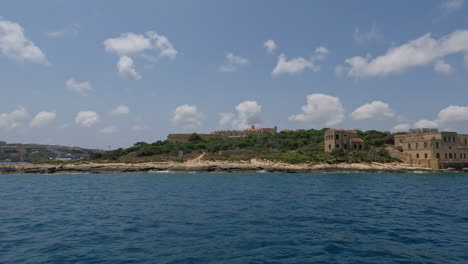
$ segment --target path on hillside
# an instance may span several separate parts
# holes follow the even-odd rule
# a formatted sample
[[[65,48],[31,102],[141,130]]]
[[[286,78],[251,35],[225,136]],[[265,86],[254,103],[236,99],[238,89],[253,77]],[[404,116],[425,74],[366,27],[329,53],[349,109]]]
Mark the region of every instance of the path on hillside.
[[[206,154],[206,152],[203,152],[202,154],[193,159],[189,160],[188,159],[185,163],[187,164],[200,163],[203,158]]]

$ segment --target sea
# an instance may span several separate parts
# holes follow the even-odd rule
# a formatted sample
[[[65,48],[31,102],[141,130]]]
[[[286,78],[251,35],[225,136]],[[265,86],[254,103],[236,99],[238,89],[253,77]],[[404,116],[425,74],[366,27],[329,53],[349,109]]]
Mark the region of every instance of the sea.
[[[468,263],[468,174],[460,173],[426,174],[345,173],[341,174],[215,174],[146,173],[133,174],[0,175],[0,263],[78,263],[82,264],[101,263],[436,263]]]

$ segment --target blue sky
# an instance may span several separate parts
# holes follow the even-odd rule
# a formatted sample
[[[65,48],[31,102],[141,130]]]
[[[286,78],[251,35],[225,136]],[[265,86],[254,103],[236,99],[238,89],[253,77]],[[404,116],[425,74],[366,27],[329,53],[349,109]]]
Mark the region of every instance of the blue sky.
[[[129,146],[137,141],[153,141],[163,139],[170,132],[207,132],[218,129],[241,129],[250,125],[283,129],[317,128],[328,127],[391,130],[405,130],[411,127],[437,127],[441,129],[468,132],[468,4],[462,0],[406,1],[140,1],[17,1],[3,2],[0,15],[0,140],[11,142],[59,144],[99,148]]]

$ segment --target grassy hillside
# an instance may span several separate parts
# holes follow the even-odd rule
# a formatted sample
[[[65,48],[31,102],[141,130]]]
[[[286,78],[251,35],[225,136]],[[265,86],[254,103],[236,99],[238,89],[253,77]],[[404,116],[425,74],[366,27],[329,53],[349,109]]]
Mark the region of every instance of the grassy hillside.
[[[253,158],[292,163],[323,162],[331,163],[336,162],[390,162],[395,160],[391,158],[385,149],[385,144],[393,144],[393,134],[389,132],[371,131],[358,131],[359,136],[365,141],[367,146],[365,151],[351,153],[346,155],[339,151],[328,153],[324,152],[324,133],[326,129],[318,130],[312,130],[281,132],[277,134],[271,134],[267,133],[258,135],[236,138],[215,138],[204,141],[198,134],[192,134],[189,141],[185,143],[180,142],[158,141],[153,143],[137,142],[132,147],[125,149],[119,149],[103,153],[95,154],[91,159],[105,161],[137,162],[152,161],[182,161],[194,158],[202,153],[207,153],[204,158],[208,160],[223,160],[236,161],[249,160]],[[184,152],[183,158],[179,159],[178,154],[180,150]]]

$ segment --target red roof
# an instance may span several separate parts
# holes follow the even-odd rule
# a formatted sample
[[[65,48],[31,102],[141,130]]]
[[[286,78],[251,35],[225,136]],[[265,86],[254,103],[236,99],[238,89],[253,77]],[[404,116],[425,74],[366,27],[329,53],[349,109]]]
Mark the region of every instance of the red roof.
[[[353,142],[364,142],[362,139],[358,138],[351,138],[350,141]]]

